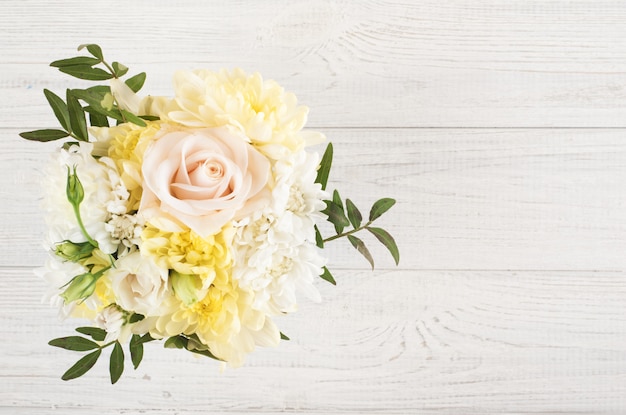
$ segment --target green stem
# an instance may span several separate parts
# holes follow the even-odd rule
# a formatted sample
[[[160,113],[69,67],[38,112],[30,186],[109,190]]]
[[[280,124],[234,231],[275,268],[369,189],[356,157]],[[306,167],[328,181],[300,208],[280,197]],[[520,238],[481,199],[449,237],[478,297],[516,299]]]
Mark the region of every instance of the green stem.
[[[113,69],[105,60],[102,60],[102,62],[104,65],[114,77],[115,78],[117,78]]]
[[[372,222],[371,220],[364,225],[354,229],[350,231],[344,232],[330,237],[323,239],[323,243],[326,243],[355,233],[367,228]]]
[[[98,348],[103,349],[110,346],[111,345],[116,343],[117,342],[119,341],[115,340],[113,341],[112,341],[104,345],[102,345]]]
[[[72,204],[76,219],[81,230],[81,231],[91,245],[97,248],[98,244],[95,240],[91,238],[86,229],[82,220],[81,215],[79,209],[79,205],[73,204]]]

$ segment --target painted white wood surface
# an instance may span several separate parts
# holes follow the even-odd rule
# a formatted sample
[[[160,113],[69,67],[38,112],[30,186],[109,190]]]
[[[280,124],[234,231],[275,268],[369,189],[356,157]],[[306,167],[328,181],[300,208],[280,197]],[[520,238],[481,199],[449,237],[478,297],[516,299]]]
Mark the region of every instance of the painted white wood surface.
[[[0,6],[0,226],[0,414],[105,414],[266,413],[490,414],[503,413],[626,413],[626,6],[622,1],[455,0],[451,1],[212,1],[60,2],[3,0]],[[396,269],[383,250],[375,250],[380,268],[374,272],[341,241],[331,259],[340,285],[334,288],[320,280],[323,304],[302,303],[302,309],[279,323],[293,341],[251,355],[245,367],[220,373],[216,363],[150,346],[138,371],[126,373],[118,385],[110,387],[103,362],[85,377],[65,384],[58,378],[75,356],[45,344],[50,338],[71,333],[73,322],[58,323],[55,310],[39,302],[45,287],[31,272],[43,262],[37,176],[52,147],[20,141],[18,131],[54,124],[40,89],[62,90],[75,82],[46,66],[49,61],[71,55],[78,43],[99,42],[108,55],[149,76],[146,90],[165,95],[176,68],[240,66],[278,80],[311,108],[309,125],[326,133],[335,144],[336,162],[331,181],[361,206],[381,195],[398,198],[395,214],[383,219],[402,249],[402,264]]]

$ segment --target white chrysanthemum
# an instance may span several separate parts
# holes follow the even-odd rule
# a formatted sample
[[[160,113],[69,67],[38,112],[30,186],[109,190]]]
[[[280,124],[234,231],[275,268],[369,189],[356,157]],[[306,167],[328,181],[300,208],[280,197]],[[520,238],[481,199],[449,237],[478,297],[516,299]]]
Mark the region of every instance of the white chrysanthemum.
[[[49,255],[45,263],[44,267],[35,269],[35,274],[47,282],[48,286],[48,291],[44,296],[43,301],[47,302],[51,305],[59,309],[59,317],[63,319],[69,317],[75,307],[75,303],[65,304],[60,295],[64,290],[64,286],[70,282],[76,276],[84,273],[88,270],[83,266],[77,263],[62,260],[52,252],[49,252]]]
[[[283,217],[282,222],[289,221],[293,229],[285,229],[285,231],[295,233],[308,240],[314,240],[314,228],[316,220],[324,218],[320,212],[326,207],[323,201],[329,195],[321,189],[321,185],[315,182],[319,160],[319,154],[300,151],[286,160],[276,162],[273,169],[276,184],[272,192],[273,205],[272,209],[278,216]]]
[[[296,291],[300,291],[315,302],[320,300],[319,294],[312,281],[321,273],[326,261],[320,254],[320,249],[313,243],[315,236],[315,218],[320,216],[320,210],[326,206],[322,200],[327,196],[319,184],[314,183],[318,161],[317,154],[308,154],[303,151],[286,160],[277,162],[274,169],[276,183],[272,192],[273,198],[273,205],[254,218],[250,217],[235,224],[236,235],[233,241],[233,278],[239,282],[241,288],[255,292],[254,307],[272,314],[296,311]]]
[[[101,250],[106,253],[112,253],[116,251],[119,243],[107,229],[106,222],[114,215],[122,215],[126,213],[126,202],[129,196],[128,192],[122,183],[112,160],[102,157],[97,160],[91,155],[94,144],[84,142],[79,145],[73,145],[67,150],[61,149],[53,157],[52,161],[47,168],[43,179],[44,195],[43,207],[46,212],[46,222],[48,229],[46,240],[50,247],[66,240],[74,242],[85,242],[86,238],[81,231],[71,205],[67,199],[66,192],[68,169],[76,169],[76,173],[84,188],[84,198],[80,206],[81,218],[90,237],[97,241]]]

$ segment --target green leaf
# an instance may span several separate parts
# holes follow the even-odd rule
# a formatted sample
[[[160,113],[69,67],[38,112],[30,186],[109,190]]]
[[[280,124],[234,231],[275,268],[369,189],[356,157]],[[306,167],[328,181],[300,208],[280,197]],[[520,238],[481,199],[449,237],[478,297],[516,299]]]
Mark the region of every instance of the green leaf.
[[[56,117],[60,123],[63,128],[67,131],[71,131],[70,126],[69,114],[67,106],[63,100],[58,96],[49,90],[44,88],[44,94]]]
[[[68,337],[59,338],[51,340],[48,344],[55,347],[59,347],[67,350],[78,351],[84,351],[96,349],[100,347],[98,344],[93,341],[83,337],[77,336],[70,336]]]
[[[323,272],[320,276],[322,279],[334,285],[336,285],[336,282],[334,278],[330,272],[327,267],[323,267]]]
[[[129,319],[128,323],[129,322],[131,324],[141,321],[145,318],[145,316],[137,313],[133,313]]]
[[[142,127],[144,127],[147,125],[145,121],[139,117],[126,110],[122,109],[121,110],[122,114],[126,120],[127,121]]]
[[[104,60],[102,51],[100,47],[96,44],[81,44],[78,48],[79,51],[85,48],[95,57],[101,60],[102,61]]]
[[[181,349],[186,348],[187,343],[188,341],[185,337],[181,336],[172,336],[165,341],[164,346],[166,348],[174,348]]]
[[[76,96],[75,97],[69,89],[67,91],[67,101],[71,128],[73,133],[79,140],[84,141],[88,141],[88,136],[86,120],[84,111]]]
[[[281,340],[284,340],[289,341],[290,339],[289,337],[284,334],[285,333],[280,332],[280,336]]]
[[[98,341],[104,341],[106,336],[106,331],[100,328],[96,327],[80,327],[76,328],[76,332],[90,336],[93,340]]]
[[[317,225],[314,225],[315,233],[316,246],[320,248],[324,248],[324,241],[322,236]]]
[[[142,72],[130,78],[125,81],[126,84],[133,92],[137,93],[143,86],[145,82],[146,78],[146,73]]]
[[[80,79],[97,81],[100,80],[106,80],[114,78],[114,75],[107,72],[105,70],[87,65],[76,65],[72,66],[66,66],[58,68],[60,71],[69,75]]]
[[[123,118],[119,110],[116,109],[108,110],[102,107],[102,102],[107,94],[110,94],[110,88],[107,86],[96,86],[84,90],[76,89],[71,90],[72,95],[73,95],[90,105],[83,109],[90,114],[98,114],[113,118],[122,122]]]
[[[369,251],[362,240],[352,235],[347,235],[348,239],[350,242],[357,250],[360,253],[367,259],[370,264],[372,268],[373,271],[374,267],[374,262],[372,257]]]
[[[69,133],[65,131],[56,129],[43,129],[41,130],[37,130],[26,132],[18,134],[23,138],[29,140],[43,142],[47,142],[57,140],[69,136]]]
[[[109,370],[110,374],[111,384],[114,384],[118,381],[122,374],[124,369],[124,353],[121,344],[116,340],[110,358]]]
[[[333,154],[333,147],[331,142],[329,142],[322,157],[315,182],[321,184],[323,190],[325,190],[330,172],[332,164]]]
[[[144,350],[142,338],[138,334],[134,334],[131,339],[129,347],[131,356],[131,360],[133,364],[134,369],[137,369],[142,360]]]
[[[127,73],[129,69],[129,68],[122,64],[118,62],[114,62],[113,61],[112,66],[114,73],[117,78],[121,77]]]
[[[70,66],[85,65],[92,66],[101,63],[101,60],[95,58],[83,56],[76,57],[65,59],[55,61],[49,64],[52,67],[56,67],[58,68]]]
[[[111,92],[110,86],[106,85],[96,85],[83,90],[86,91],[90,94],[92,94],[97,95],[101,100],[103,96]]]
[[[88,88],[83,90],[81,89],[72,89],[71,94],[91,105],[99,105],[107,93],[110,93],[110,88],[103,86],[95,86],[97,87]]]
[[[96,127],[109,127],[109,124],[108,119],[105,115],[98,113],[89,113],[89,115],[90,125]]]
[[[69,380],[80,377],[92,368],[98,359],[103,350],[99,349],[85,356],[79,360],[62,375],[62,380],[66,381]]]
[[[343,209],[343,202],[339,193],[336,189],[333,192],[333,203],[339,206]]]
[[[348,218],[353,227],[356,229],[361,225],[362,220],[362,216],[360,212],[350,199],[346,199],[346,206]]]
[[[149,121],[155,121],[160,120],[160,117],[156,116],[148,115],[140,115],[139,117],[144,120]]]
[[[374,235],[389,251],[394,259],[396,265],[400,264],[399,263],[399,250],[394,239],[388,232],[381,228],[373,227],[367,227],[366,229]]]
[[[114,119],[120,122],[123,122],[123,118],[120,111],[116,109],[109,111],[103,108],[98,104],[98,106],[88,106],[83,108],[86,113],[93,114],[100,114]]]
[[[327,216],[327,220],[333,224],[338,235],[343,231],[344,227],[350,225],[350,223],[345,215],[343,207],[340,205],[338,205],[331,201],[325,201],[327,206],[325,210],[320,211]]]
[[[374,203],[370,211],[369,218],[370,221],[373,221],[379,217],[391,208],[396,202],[394,199],[388,198],[382,198]]]

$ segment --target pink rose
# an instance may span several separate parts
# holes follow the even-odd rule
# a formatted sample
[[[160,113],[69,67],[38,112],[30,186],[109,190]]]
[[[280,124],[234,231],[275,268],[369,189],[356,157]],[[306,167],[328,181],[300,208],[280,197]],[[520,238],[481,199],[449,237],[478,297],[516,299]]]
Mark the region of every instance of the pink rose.
[[[225,127],[166,132],[145,151],[142,169],[144,181],[143,192],[139,210],[147,220],[156,217],[173,218],[204,237],[217,233],[230,220],[240,218],[265,205],[268,201],[269,192],[266,188],[270,170],[269,161],[249,144],[244,137]]]

